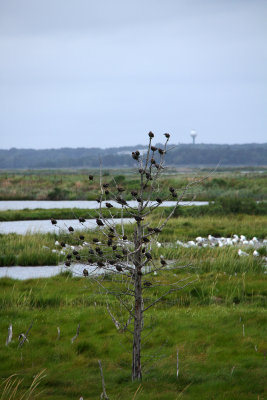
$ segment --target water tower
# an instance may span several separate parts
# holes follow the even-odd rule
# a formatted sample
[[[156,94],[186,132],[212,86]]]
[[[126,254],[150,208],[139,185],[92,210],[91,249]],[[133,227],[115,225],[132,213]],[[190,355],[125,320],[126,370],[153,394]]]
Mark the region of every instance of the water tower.
[[[197,134],[195,130],[191,130],[190,136],[192,137],[193,143],[194,145],[195,143],[195,141]]]

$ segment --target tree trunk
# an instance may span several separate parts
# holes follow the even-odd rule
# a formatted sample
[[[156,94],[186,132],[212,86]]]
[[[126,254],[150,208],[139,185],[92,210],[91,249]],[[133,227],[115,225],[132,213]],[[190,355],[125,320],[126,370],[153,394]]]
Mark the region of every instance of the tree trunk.
[[[137,380],[142,380],[141,359],[141,343],[142,321],[143,316],[142,307],[142,299],[141,272],[141,268],[139,269],[136,268],[135,285],[135,300],[134,331],[133,338],[132,361],[132,381]]]
[[[135,297],[134,320],[133,347],[132,350],[132,381],[142,379],[141,360],[141,334],[143,326],[143,322],[142,287],[142,271],[141,273],[142,265],[142,227],[139,221],[137,223],[137,228],[135,234],[135,250],[136,250],[134,263],[135,267],[134,283],[135,289]],[[142,204],[139,204],[139,217],[141,214],[141,210]]]

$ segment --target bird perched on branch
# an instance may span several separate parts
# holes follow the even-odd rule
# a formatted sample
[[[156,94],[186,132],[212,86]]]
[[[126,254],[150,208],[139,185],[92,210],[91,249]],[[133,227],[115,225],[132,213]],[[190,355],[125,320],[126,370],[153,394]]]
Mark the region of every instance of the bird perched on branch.
[[[97,225],[100,226],[104,226],[104,223],[102,222],[103,221],[97,218],[96,221]]]
[[[83,269],[83,274],[85,277],[89,275],[88,272],[88,270],[87,269]]]

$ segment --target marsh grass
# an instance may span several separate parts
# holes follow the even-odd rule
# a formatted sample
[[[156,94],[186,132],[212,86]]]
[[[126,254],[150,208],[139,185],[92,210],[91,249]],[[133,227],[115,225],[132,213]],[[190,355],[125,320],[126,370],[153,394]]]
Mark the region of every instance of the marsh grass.
[[[213,272],[204,275],[193,285],[159,303],[151,309],[145,322],[144,341],[144,378],[136,396],[136,400],[153,399],[175,399],[183,398],[192,400],[209,398],[224,399],[255,399],[255,395],[263,399],[266,388],[266,362],[264,354],[267,350],[265,338],[267,333],[265,312],[266,302],[266,274],[240,274],[233,276]],[[131,342],[130,335],[117,332],[106,312],[106,300],[90,283],[88,279],[59,276],[48,279],[31,280],[22,282],[5,278],[0,280],[0,339],[0,374],[6,380],[12,373],[24,377],[23,386],[18,387],[17,394],[21,396],[31,383],[33,375],[45,368],[47,376],[40,382],[40,388],[43,392],[42,398],[65,399],[98,399],[102,390],[97,359],[101,359],[104,370],[107,393],[112,400],[132,399],[140,384],[130,382],[130,354]],[[18,351],[17,340],[19,333],[25,332],[32,320],[34,321],[29,338],[22,351]],[[161,276],[150,277],[153,281],[172,282],[177,279],[176,271],[169,271]],[[13,340],[7,348],[4,344],[9,322],[13,323]],[[176,352],[179,348],[180,369],[178,381],[176,377]],[[78,322],[81,326],[79,338],[72,344],[70,340],[75,334]],[[154,288],[146,295],[153,299],[159,289]],[[119,310],[114,299],[109,299],[113,310]],[[57,326],[61,329],[61,338],[57,340]],[[242,332],[243,323],[245,327],[245,337]]]

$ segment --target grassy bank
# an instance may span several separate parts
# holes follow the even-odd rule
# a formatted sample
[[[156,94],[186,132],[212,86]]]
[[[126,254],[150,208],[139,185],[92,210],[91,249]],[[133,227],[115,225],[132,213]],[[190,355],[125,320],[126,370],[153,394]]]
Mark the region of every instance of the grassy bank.
[[[258,203],[251,200],[245,200],[225,198],[222,198],[211,204],[202,206],[178,206],[173,217],[189,217],[212,216],[229,216],[229,214],[265,215],[267,215],[267,202]],[[99,217],[98,210],[91,209],[93,210],[74,208],[67,209],[33,209],[12,210],[0,211],[0,221],[40,220],[53,218],[58,219],[73,219],[81,217],[87,219]],[[171,208],[160,207],[154,211],[153,215],[158,217],[162,215],[169,215]],[[114,218],[120,218],[122,214],[121,212],[121,208],[114,208],[112,210],[112,214]],[[107,218],[111,217],[110,211],[104,208],[103,207],[102,214]],[[123,210],[123,215],[125,218],[131,216],[130,212],[124,209]]]
[[[154,252],[156,257],[163,253],[168,259],[177,259],[186,263],[193,260],[197,263],[201,260],[201,266],[205,271],[208,268],[217,268],[212,261],[216,258],[216,265],[221,265],[217,270],[223,270],[223,266],[228,263],[231,266],[235,266],[234,270],[239,272],[237,251],[237,247],[225,249],[211,249],[205,248],[190,249],[169,247],[170,243],[175,244],[177,240],[187,241],[195,239],[198,236],[206,237],[210,234],[219,237],[230,237],[235,234],[244,235],[250,240],[255,236],[260,239],[267,238],[267,228],[266,217],[260,216],[238,215],[240,216],[211,217],[207,216],[195,218],[191,217],[189,218],[181,217],[170,220],[162,233],[158,236],[157,240],[161,242],[163,246],[159,249],[155,246]],[[0,235],[0,266],[23,265],[56,265],[65,258],[64,256],[57,253],[52,253],[52,249],[60,251],[60,247],[55,246],[55,241],[67,241],[72,244],[76,245],[80,245],[79,232],[76,232],[71,236],[64,234],[36,234],[18,235],[16,234]],[[99,230],[95,230],[83,232],[86,242],[91,243],[93,238],[97,236],[104,242],[107,242]],[[252,255],[253,250],[249,250],[250,256],[243,265],[247,265],[243,271],[254,269],[257,262]],[[126,232],[131,232],[134,228],[130,224],[126,228]],[[153,218],[153,226],[157,226],[160,220]],[[206,261],[203,264],[202,260],[204,257]]]
[[[45,367],[45,375],[40,384],[41,398],[58,400],[77,399],[81,396],[85,399],[98,399],[102,390],[97,360],[102,359],[107,392],[111,400],[130,399],[142,400],[147,399],[218,399],[245,400],[264,399],[266,392],[266,338],[267,330],[265,314],[266,300],[266,274],[247,274],[233,277],[214,273],[203,275],[200,281],[160,303],[150,311],[145,324],[146,329],[151,323],[154,327],[144,341],[144,378],[135,397],[139,384],[130,381],[131,339],[129,335],[118,333],[106,311],[105,299],[84,279],[72,278],[63,275],[49,279],[41,279],[22,282],[5,279],[0,279],[0,361],[0,374],[3,379],[16,372],[23,380],[21,392],[30,385],[34,376]],[[20,333],[26,331],[33,320],[33,325],[29,335],[29,341],[19,351],[17,338]],[[13,341],[8,347],[4,345],[9,323],[13,323]],[[177,278],[170,272],[160,278],[170,283]],[[71,345],[71,339],[75,334],[78,323],[80,323],[80,333],[76,341]],[[176,353],[179,348],[179,378],[176,380]],[[61,331],[61,337],[57,341],[57,326]],[[113,299],[109,300],[116,311],[116,306]],[[149,292],[153,298],[155,289]],[[149,332],[145,329],[144,336]]]
[[[74,171],[60,170],[30,170],[12,172],[4,171],[0,172],[0,200],[95,200],[99,192],[99,171],[95,170],[78,170]],[[181,190],[189,183],[196,179],[208,178],[199,185],[191,187],[185,198],[191,200],[194,194],[197,200],[213,200],[219,197],[234,197],[242,199],[267,200],[267,196],[266,169],[262,168],[261,174],[257,170],[244,172],[236,170],[230,171],[216,170],[216,174],[211,174],[211,171],[191,170],[188,169],[186,173],[178,169],[174,170],[170,173],[163,176],[160,180],[161,191],[156,194],[165,198],[170,195],[168,190],[169,186],[173,186],[179,190]],[[110,188],[115,190],[115,182],[127,188],[126,198],[131,199],[131,190],[137,190],[139,181],[136,177],[135,170],[115,170],[103,171],[103,178],[105,182],[110,184]],[[88,178],[89,172],[95,176],[95,180],[89,183]]]

